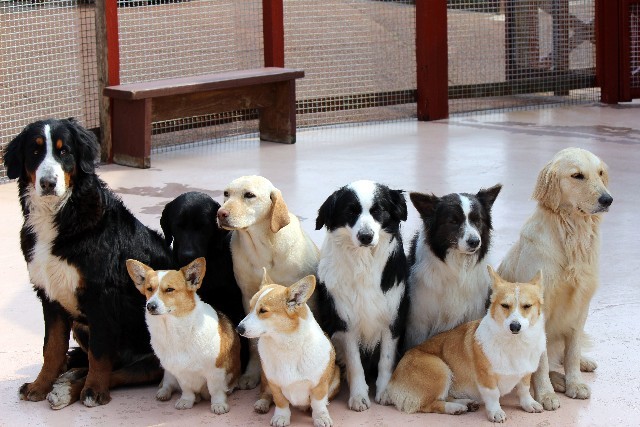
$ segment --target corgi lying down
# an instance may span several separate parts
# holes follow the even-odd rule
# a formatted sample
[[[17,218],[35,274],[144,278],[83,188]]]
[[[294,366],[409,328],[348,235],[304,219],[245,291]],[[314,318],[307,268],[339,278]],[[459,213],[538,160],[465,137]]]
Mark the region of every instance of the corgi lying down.
[[[536,371],[540,357],[546,348],[544,317],[542,311],[543,299],[540,271],[530,283],[510,283],[503,280],[488,266],[492,282],[491,306],[483,319],[466,323],[452,330],[437,335],[407,352],[397,365],[382,402],[394,405],[403,412],[430,412],[456,414],[478,410],[480,400],[484,402],[489,420],[495,422],[505,422],[506,416],[500,405],[499,398],[515,388],[522,408],[528,412],[542,412],[542,405],[534,400],[530,393],[531,374]]]

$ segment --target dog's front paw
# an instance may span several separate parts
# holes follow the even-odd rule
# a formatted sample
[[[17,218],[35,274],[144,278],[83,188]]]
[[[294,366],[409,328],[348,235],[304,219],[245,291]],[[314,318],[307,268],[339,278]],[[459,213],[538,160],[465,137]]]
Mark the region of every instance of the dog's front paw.
[[[271,420],[270,425],[274,427],[284,427],[290,425],[290,418],[289,416],[281,415],[277,414],[279,415],[274,415]]]
[[[580,370],[583,372],[592,372],[596,370],[598,365],[597,365],[596,361],[592,359],[585,356],[581,356],[580,363]]]
[[[493,422],[500,423],[505,422],[507,417],[506,418],[506,413],[501,409],[499,409],[495,411],[487,411],[488,419]]]
[[[221,402],[213,403],[212,401],[211,406],[211,412],[212,412],[219,415],[222,414],[229,412],[229,405],[225,402]]]
[[[61,409],[67,406],[72,403],[72,399],[71,386],[70,382],[64,381],[57,381],[54,385],[50,393],[48,393],[47,398],[51,408],[56,410]]]
[[[365,395],[357,395],[353,396],[350,396],[348,403],[349,409],[359,412],[369,409],[370,405],[371,405],[369,397]]]
[[[271,404],[271,400],[262,398],[257,400],[254,404],[254,411],[261,414],[266,414],[264,413],[270,412],[269,411]]]
[[[542,404],[544,410],[548,411],[557,410],[560,406],[560,402],[558,396],[553,392],[545,392],[539,396],[536,400]]]
[[[167,401],[171,399],[172,393],[172,389],[169,387],[162,387],[157,390],[156,397],[156,399],[160,401]]]
[[[379,399],[376,400],[376,402],[382,405],[392,405],[393,403],[389,394],[387,390],[385,390],[381,395]]]
[[[333,426],[333,422],[331,418],[328,413],[324,413],[317,416],[314,416],[313,419],[314,427],[331,427]]]
[[[241,389],[246,390],[255,388],[259,383],[260,381],[260,374],[250,373],[245,373],[239,378],[238,383],[238,388]]]
[[[85,406],[90,407],[94,407],[104,405],[110,402],[111,400],[110,394],[108,389],[102,391],[95,389],[92,387],[85,387],[82,391],[80,395],[80,399]]]
[[[543,406],[539,403],[533,399],[530,399],[530,400],[526,402],[522,402],[521,405],[522,409],[530,413],[539,413],[543,411]]]
[[[585,384],[579,383],[567,383],[566,388],[565,395],[571,398],[576,399],[586,399],[590,398],[591,392],[589,386]]]
[[[45,386],[36,382],[30,383],[25,383],[20,387],[19,392],[19,396],[21,400],[33,401],[34,402],[44,400],[47,395],[50,391],[52,387],[50,384]]]
[[[195,400],[196,399],[192,399],[182,398],[182,397],[175,403],[175,408],[181,410],[185,409],[189,409],[193,407]]]

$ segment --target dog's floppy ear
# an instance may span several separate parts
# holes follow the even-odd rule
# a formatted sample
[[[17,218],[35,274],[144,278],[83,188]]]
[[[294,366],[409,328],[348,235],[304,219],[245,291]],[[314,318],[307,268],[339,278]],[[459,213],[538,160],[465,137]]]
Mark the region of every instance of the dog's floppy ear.
[[[87,174],[91,174],[95,172],[95,167],[98,160],[99,146],[96,136],[94,134],[83,127],[73,118],[69,118],[68,120],[63,120],[76,141],[76,160],[77,164],[82,171]]]
[[[23,171],[24,157],[22,144],[23,144],[26,137],[27,126],[7,145],[3,156],[3,160],[6,171],[7,177],[11,179],[19,178]]]
[[[313,293],[316,285],[316,277],[310,274],[287,288],[287,306],[290,311],[294,311],[306,303]]]
[[[439,201],[438,197],[432,194],[426,194],[415,192],[410,192],[410,198],[414,206],[422,218],[430,218],[435,212],[435,207]]]
[[[560,186],[560,180],[555,163],[551,161],[541,170],[538,176],[535,188],[533,193],[532,198],[553,211],[557,211],[561,201]]]
[[[401,221],[406,221],[408,215],[406,202],[403,190],[390,190],[390,195],[392,202],[392,209],[390,213],[396,220]]]
[[[200,288],[206,271],[206,261],[204,257],[201,257],[196,259],[186,266],[180,270],[183,274],[188,287],[194,291]]]
[[[284,227],[288,225],[290,221],[288,208],[283,199],[281,192],[277,189],[273,189],[270,194],[270,198],[272,203],[271,210],[270,225],[271,231],[275,233]]]
[[[326,228],[331,230],[332,224],[330,220],[332,218],[333,212],[338,196],[338,192],[336,191],[327,198],[321,206],[318,211],[318,215],[316,219],[316,224],[315,229],[320,230],[324,226],[328,227]]]
[[[145,284],[146,278],[149,273],[153,271],[152,268],[139,261],[131,259],[126,259],[126,266],[128,273],[135,285],[138,290],[144,295],[145,293]]]
[[[274,284],[274,282],[270,277],[267,272],[267,270],[264,266],[263,269],[263,275],[261,283],[260,288],[273,284]]]
[[[176,204],[174,199],[165,205],[164,209],[163,209],[160,221],[160,225],[163,232],[164,237],[166,244],[170,246],[173,240],[173,236],[171,226],[172,220],[175,216]]]
[[[502,188],[502,184],[497,184],[487,189],[481,189],[476,195],[481,202],[485,207],[486,209],[490,211],[496,199]]]

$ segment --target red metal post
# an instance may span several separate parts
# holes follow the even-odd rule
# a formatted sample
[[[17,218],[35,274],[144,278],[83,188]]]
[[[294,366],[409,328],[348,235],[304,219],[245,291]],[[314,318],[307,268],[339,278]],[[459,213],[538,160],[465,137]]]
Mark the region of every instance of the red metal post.
[[[263,27],[264,49],[264,62],[266,67],[284,67],[284,28],[283,5],[283,0],[262,0],[263,12]]]
[[[619,26],[620,6],[620,0],[596,0],[595,7],[596,58],[596,73],[597,83],[601,88],[601,102],[609,104],[615,104],[621,101],[620,96],[620,30]]]
[[[417,119],[423,121],[448,118],[448,54],[447,31],[447,0],[416,0],[416,53],[417,75]]]

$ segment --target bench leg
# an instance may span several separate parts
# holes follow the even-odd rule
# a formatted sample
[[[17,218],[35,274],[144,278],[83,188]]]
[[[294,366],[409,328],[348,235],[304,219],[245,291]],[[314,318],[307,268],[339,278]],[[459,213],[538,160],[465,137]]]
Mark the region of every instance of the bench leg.
[[[261,140],[292,144],[296,142],[296,114],[295,91],[295,80],[282,82],[275,85],[275,90],[273,104],[260,110],[259,129]]]
[[[140,168],[150,168],[151,133],[151,99],[129,101],[131,100],[114,99],[113,105],[112,138],[113,162],[118,164]]]

